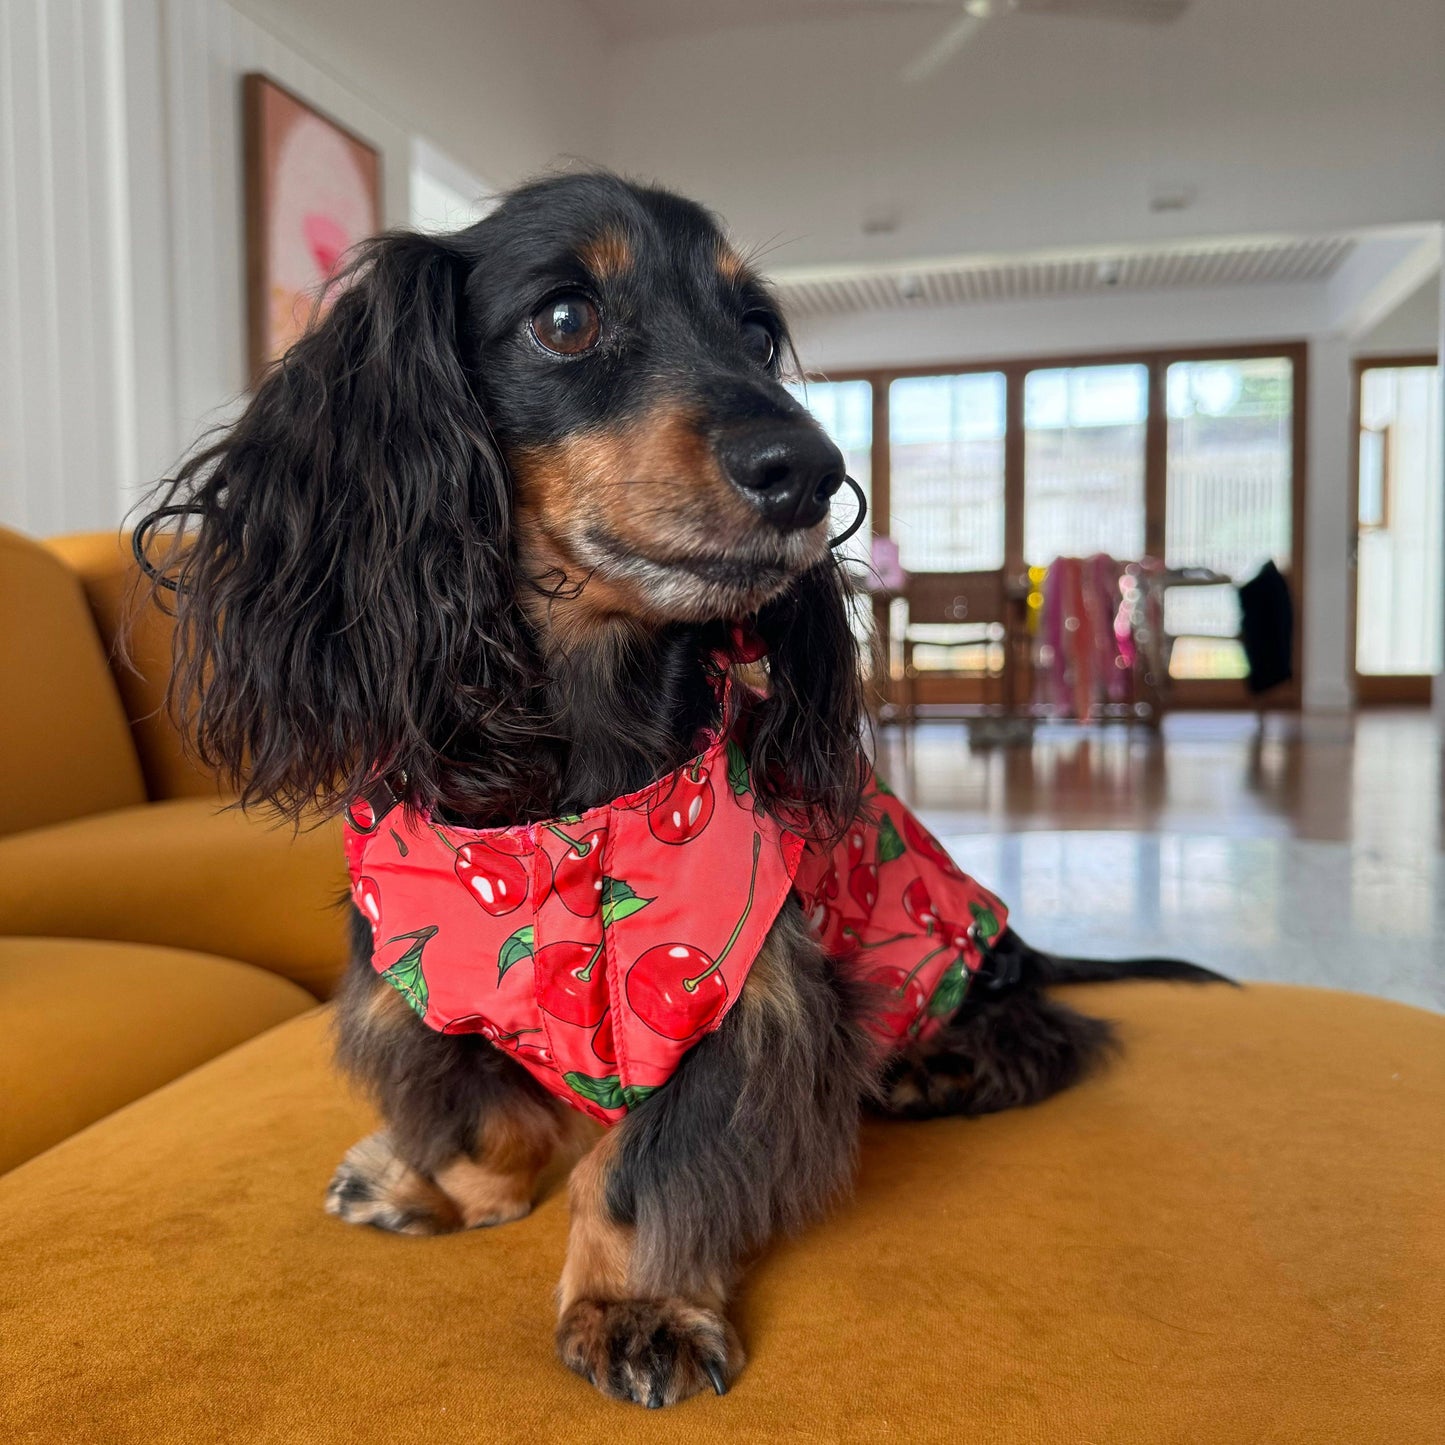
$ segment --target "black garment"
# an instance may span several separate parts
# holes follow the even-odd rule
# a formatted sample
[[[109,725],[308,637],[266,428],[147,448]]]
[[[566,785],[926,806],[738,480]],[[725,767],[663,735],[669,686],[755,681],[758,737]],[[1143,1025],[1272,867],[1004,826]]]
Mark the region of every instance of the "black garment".
[[[1255,577],[1238,588],[1241,611],[1240,639],[1249,667],[1247,682],[1250,693],[1257,695],[1292,679],[1293,670],[1294,609],[1288,582],[1273,561],[1267,561]]]

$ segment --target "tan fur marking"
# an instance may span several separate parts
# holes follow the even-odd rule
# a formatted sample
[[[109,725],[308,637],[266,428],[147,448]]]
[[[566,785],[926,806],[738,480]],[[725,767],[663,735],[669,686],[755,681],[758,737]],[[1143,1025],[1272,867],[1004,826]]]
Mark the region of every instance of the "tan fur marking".
[[[608,1172],[616,1149],[617,1132],[611,1130],[574,1168],[570,1182],[571,1217],[567,1254],[559,1286],[559,1314],[563,1316],[578,1299],[617,1300],[628,1297],[627,1283],[635,1244],[635,1231],[610,1220],[605,1199]]]
[[[374,987],[366,999],[362,1011],[363,1025],[368,1028],[384,1029],[398,1026],[406,1021],[412,1014],[412,1010],[399,990],[377,976],[378,987]]]
[[[627,271],[633,264],[632,250],[626,235],[617,229],[608,229],[584,244],[578,254],[581,261],[599,282],[612,280]]]
[[[717,263],[718,271],[726,281],[732,284],[739,284],[748,275],[748,268],[742,257],[725,241],[718,241]]]
[[[563,1127],[555,1105],[520,1094],[504,1108],[494,1107],[483,1114],[476,1148],[471,1157],[460,1156],[436,1171],[435,1181],[455,1205],[467,1228],[503,1223],[523,1216],[531,1210],[538,1179],[563,1137]]]
[[[803,1022],[802,1002],[792,974],[788,967],[788,944],[777,940],[770,931],[747,976],[737,1004],[747,1014],[770,1014],[792,1032],[801,1029]]]
[[[448,1232],[462,1227],[462,1217],[450,1198],[434,1183],[398,1158],[384,1133],[376,1133],[358,1142],[345,1156],[326,1200],[326,1211],[355,1224],[372,1224],[396,1232],[425,1235]],[[354,1195],[343,1187],[348,1179],[365,1180],[366,1190]]]

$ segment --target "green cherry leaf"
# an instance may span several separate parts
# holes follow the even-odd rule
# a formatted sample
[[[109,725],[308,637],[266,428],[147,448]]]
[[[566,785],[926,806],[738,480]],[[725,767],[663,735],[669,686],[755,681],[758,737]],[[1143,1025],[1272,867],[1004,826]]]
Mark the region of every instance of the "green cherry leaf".
[[[564,1081],[571,1089],[604,1109],[613,1109],[624,1107],[626,1101],[617,1075],[596,1077],[577,1072],[568,1072],[563,1075]]]
[[[752,791],[750,767],[746,757],[739,745],[733,741],[729,741],[726,746],[728,783],[735,794],[741,795]]]
[[[417,931],[395,936],[388,943],[411,939],[411,945],[399,959],[380,974],[382,978],[399,991],[414,1011],[424,1017],[428,1001],[428,987],[422,967],[423,953],[426,945],[438,931],[437,925],[430,925]]]
[[[875,794],[887,797],[894,797],[896,795],[889,785],[881,778],[874,775]]]
[[[504,942],[499,954],[499,983],[512,966],[523,959],[533,956],[535,947],[535,929],[533,925],[528,925],[519,929]]]
[[[906,850],[904,843],[891,819],[885,816],[880,821],[878,831],[878,861],[880,865],[893,861],[902,856]]]
[[[624,880],[604,876],[602,894],[602,918],[604,927],[609,927],[618,920],[629,917],[647,907],[652,900],[640,897]]]
[[[636,1106],[656,1091],[661,1086],[629,1085],[622,1087],[621,1092],[626,1105],[630,1109]]]
[[[1000,932],[1001,926],[999,920],[992,909],[977,903],[970,903],[970,909],[980,937],[987,943],[992,943]]]
[[[968,990],[969,980],[962,957],[955,959],[941,977],[930,999],[927,1010],[930,1017],[941,1018],[953,1015],[962,1004]]]

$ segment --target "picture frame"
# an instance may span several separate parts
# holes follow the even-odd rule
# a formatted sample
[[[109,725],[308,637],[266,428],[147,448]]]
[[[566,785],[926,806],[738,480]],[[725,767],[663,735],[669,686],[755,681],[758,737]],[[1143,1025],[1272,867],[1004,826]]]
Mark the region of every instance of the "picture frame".
[[[382,156],[375,146],[260,71],[244,75],[243,90],[249,376],[253,387],[326,307],[328,281],[351,247],[382,228]]]

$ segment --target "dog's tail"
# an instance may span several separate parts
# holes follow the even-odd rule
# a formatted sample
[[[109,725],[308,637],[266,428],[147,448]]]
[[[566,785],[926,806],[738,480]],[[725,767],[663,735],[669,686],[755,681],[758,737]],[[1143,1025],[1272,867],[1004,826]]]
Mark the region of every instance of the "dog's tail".
[[[1080,958],[1053,954],[1033,948],[1010,928],[1005,930],[991,950],[1003,973],[1015,973],[1022,985],[1038,987],[1051,984],[1105,982],[1132,979],[1174,980],[1198,984],[1220,983],[1239,988],[1237,981],[1211,969],[1178,959],[1163,957],[1143,957],[1113,960]]]

